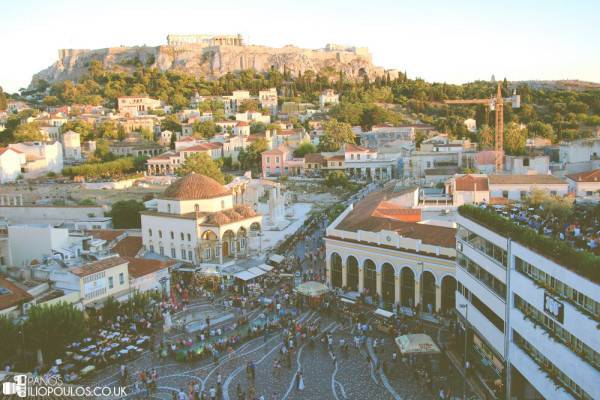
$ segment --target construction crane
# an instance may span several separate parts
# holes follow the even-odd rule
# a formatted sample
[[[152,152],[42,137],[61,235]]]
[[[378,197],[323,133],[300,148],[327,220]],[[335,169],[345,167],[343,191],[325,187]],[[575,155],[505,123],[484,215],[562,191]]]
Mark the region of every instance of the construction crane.
[[[497,173],[501,173],[503,168],[503,150],[504,130],[503,115],[504,103],[511,103],[512,108],[520,108],[520,95],[517,95],[515,90],[511,97],[503,98],[501,90],[501,84],[499,81],[498,83],[496,96],[485,99],[448,100],[443,101],[445,104],[454,105],[463,105],[478,104],[483,105],[486,111],[486,119],[488,110],[495,111],[495,167]]]

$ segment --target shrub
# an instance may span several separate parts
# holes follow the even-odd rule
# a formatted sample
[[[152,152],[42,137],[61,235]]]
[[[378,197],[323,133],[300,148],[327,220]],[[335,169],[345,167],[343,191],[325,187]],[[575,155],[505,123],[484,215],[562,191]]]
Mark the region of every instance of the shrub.
[[[459,214],[478,223],[503,236],[507,237],[556,262],[596,283],[600,283],[600,257],[586,251],[579,251],[562,241],[538,234],[537,232],[527,227],[519,226],[489,210],[480,208],[472,205],[464,205],[459,207]]]

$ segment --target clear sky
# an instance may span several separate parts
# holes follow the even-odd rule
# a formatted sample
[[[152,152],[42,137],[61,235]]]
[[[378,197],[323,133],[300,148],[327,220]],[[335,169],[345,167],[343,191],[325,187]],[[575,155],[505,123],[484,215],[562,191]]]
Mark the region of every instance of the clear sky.
[[[408,71],[409,77],[419,76],[430,81],[457,83],[490,78],[493,73],[497,79],[521,80],[536,79],[576,79],[600,82],[600,0],[506,0],[495,2],[485,1],[435,0],[348,0],[342,1],[314,0],[293,1],[173,0],[75,0],[18,0],[0,2],[0,85],[9,93],[27,85],[32,75],[56,61],[58,48],[99,48],[123,45],[164,45],[167,33],[241,33],[248,43],[275,46],[290,44],[308,48],[320,48],[329,42],[369,47],[376,65]]]

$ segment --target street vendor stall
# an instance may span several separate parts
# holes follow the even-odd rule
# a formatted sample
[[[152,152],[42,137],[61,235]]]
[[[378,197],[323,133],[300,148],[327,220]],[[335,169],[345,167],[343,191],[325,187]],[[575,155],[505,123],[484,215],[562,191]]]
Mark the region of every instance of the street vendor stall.
[[[330,290],[327,286],[322,283],[314,281],[309,281],[301,284],[294,288],[294,291],[306,299],[307,299],[310,306],[315,307],[319,306],[323,295],[327,294]]]
[[[411,354],[413,355],[417,354],[432,355],[441,353],[440,349],[430,336],[426,334],[408,334],[396,338],[395,341],[401,353],[407,355]]]
[[[383,309],[378,308],[374,311],[375,327],[381,332],[389,334],[393,333],[395,331],[394,320],[394,313]]]
[[[273,266],[276,267],[280,267],[283,262],[285,259],[285,257],[281,255],[277,254],[271,254],[268,260],[268,263]]]

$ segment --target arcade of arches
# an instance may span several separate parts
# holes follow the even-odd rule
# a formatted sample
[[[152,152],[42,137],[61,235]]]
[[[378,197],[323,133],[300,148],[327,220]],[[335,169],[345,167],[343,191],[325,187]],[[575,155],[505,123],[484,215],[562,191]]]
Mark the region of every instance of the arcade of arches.
[[[452,275],[446,274],[438,278],[430,271],[426,269],[421,272],[408,266],[395,266],[388,262],[383,263],[379,270],[374,261],[367,258],[361,264],[355,256],[348,256],[344,266],[342,258],[338,253],[333,252],[330,257],[330,273],[329,277],[332,288],[345,288],[345,290],[363,292],[367,295],[377,293],[382,304],[388,306],[398,303],[405,307],[411,307],[424,303],[424,311],[429,312],[446,311],[455,307],[456,280]]]

